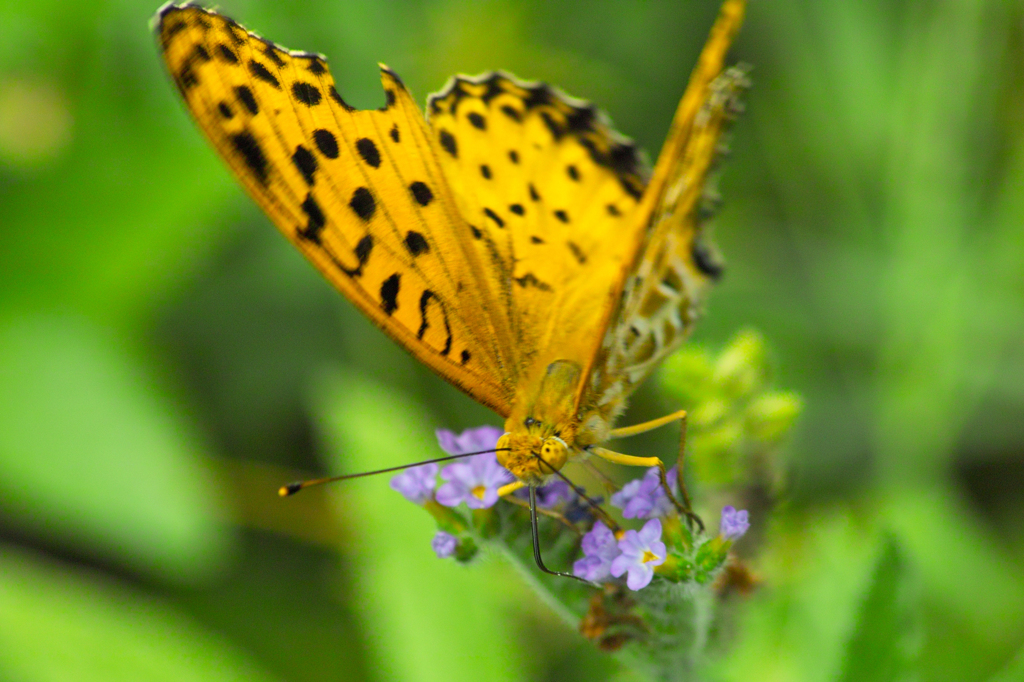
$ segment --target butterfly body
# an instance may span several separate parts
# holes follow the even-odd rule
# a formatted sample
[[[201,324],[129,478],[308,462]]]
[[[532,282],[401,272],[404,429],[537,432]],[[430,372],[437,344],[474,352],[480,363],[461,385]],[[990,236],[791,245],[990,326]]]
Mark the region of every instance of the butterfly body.
[[[193,117],[247,190],[289,240],[358,308],[398,343],[441,376],[507,420],[501,462],[523,482],[532,486],[607,439],[631,392],[686,337],[701,312],[706,292],[721,271],[701,223],[709,194],[705,181],[744,78],[722,69],[723,58],[743,16],[744,0],[726,0],[681,102],[656,167],[650,172],[632,142],[616,133],[598,109],[542,83],[523,81],[503,72],[453,77],[442,91],[428,98],[425,118],[399,77],[384,65],[380,68],[386,103],[379,110],[356,110],[344,101],[322,55],[284,50],[218,13],[188,4],[163,6],[154,23],[166,65]]]

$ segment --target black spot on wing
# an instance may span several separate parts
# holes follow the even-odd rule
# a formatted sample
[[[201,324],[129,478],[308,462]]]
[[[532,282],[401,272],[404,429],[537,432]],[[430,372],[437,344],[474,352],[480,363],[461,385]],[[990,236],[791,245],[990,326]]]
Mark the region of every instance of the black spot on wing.
[[[291,158],[293,163],[302,175],[308,185],[312,186],[314,183],[314,175],[318,167],[315,156],[306,148],[301,144],[297,146]]]
[[[326,66],[319,57],[310,57],[308,64],[309,71],[315,75],[321,75],[326,72]]]
[[[691,246],[691,251],[694,263],[700,271],[712,279],[716,280],[720,279],[724,272],[724,265],[715,259],[709,248],[699,238],[695,238]]]
[[[534,244],[545,244],[544,240],[540,237],[535,235],[530,237],[531,242]]]
[[[417,338],[422,339],[429,327],[428,314],[428,308],[432,302],[439,308],[445,326],[446,338],[445,346],[441,349],[440,354],[446,357],[451,350],[452,344],[452,335],[450,325],[445,307],[441,301],[431,290],[428,289],[423,291],[419,303],[419,307],[421,318],[421,324],[417,333]]]
[[[181,90],[185,91],[198,85],[199,81],[192,67],[191,61],[186,61],[182,66],[177,75],[176,80]]]
[[[393,125],[389,133],[392,140],[396,143],[400,142],[400,135],[398,130],[397,125]]]
[[[556,219],[563,223],[569,223],[569,216],[565,211],[560,209],[552,212]]]
[[[321,91],[309,82],[297,81],[292,84],[292,92],[296,100],[310,107],[318,105],[322,99]]]
[[[237,64],[239,60],[236,54],[226,45],[222,44],[218,44],[216,50],[217,54],[222,61],[232,64]]]
[[[386,97],[386,102],[385,106],[381,108],[382,111],[386,111],[389,108],[394,106],[396,101],[396,96],[394,90],[390,89],[386,89],[385,93]]]
[[[280,90],[280,84],[278,80],[262,63],[250,58],[249,65],[249,69],[251,74],[258,79],[269,84],[275,88]]]
[[[467,117],[467,118],[472,126],[480,130],[486,130],[487,126],[486,120],[479,112],[470,112]]]
[[[526,273],[525,275],[513,279],[517,284],[524,288],[532,287],[544,291],[551,291],[552,287],[548,284],[540,280],[532,273]]]
[[[398,305],[397,299],[400,288],[400,273],[394,273],[383,282],[380,288],[381,305],[386,315],[390,315],[397,309]]]
[[[221,115],[224,119],[230,119],[234,117],[234,112],[226,102],[222,101],[218,103],[218,110]]]
[[[470,352],[465,349],[461,351],[460,357],[460,361],[463,366],[470,360],[471,356]]]
[[[428,251],[429,251],[429,246],[423,235],[415,231],[409,231],[406,235],[404,241],[406,247],[412,256],[417,256]]]
[[[313,134],[314,140],[320,152],[326,157],[332,159],[338,158],[339,152],[337,141],[333,133],[325,129],[316,129]]]
[[[510,161],[514,164],[519,164],[519,156],[517,150],[509,150],[508,154]]]
[[[490,168],[487,164],[481,164],[480,169],[481,175],[488,180],[492,178],[492,174]]]
[[[255,115],[259,113],[259,108],[251,89],[245,85],[240,85],[235,87],[235,93],[238,99],[249,112],[250,114]]]
[[[235,22],[233,20],[225,18],[227,22],[227,24],[232,41],[236,46],[244,45],[247,41],[247,35],[245,30]]]
[[[501,111],[507,116],[513,120],[517,122],[521,122],[521,114],[519,110],[511,106],[506,104],[501,107]]]
[[[573,241],[567,241],[567,245],[572,254],[579,264],[586,264],[587,258],[581,247]]]
[[[195,46],[191,57],[193,61],[205,63],[211,61],[211,56],[204,46],[197,44]]]
[[[474,238],[478,240],[482,238],[483,234],[481,230],[473,225],[469,225],[472,234]]]
[[[325,217],[318,203],[316,202],[311,193],[307,193],[307,195],[301,206],[302,210],[307,216],[307,225],[298,231],[300,237],[316,244],[320,245],[320,235],[326,223]]]
[[[452,157],[457,158],[458,156],[457,142],[453,135],[449,132],[445,130],[441,130],[439,134],[439,140],[443,149],[449,153]]]
[[[410,191],[417,203],[423,206],[427,206],[433,199],[433,194],[429,187],[424,183],[420,181],[414,181],[409,187]]]
[[[285,61],[278,53],[277,47],[269,41],[263,39],[264,45],[263,53],[279,68],[285,67]]]
[[[608,214],[614,217],[620,216],[621,214],[618,208],[613,204],[607,204],[606,209]]]
[[[579,181],[580,175],[578,170],[575,165],[569,165],[566,169],[567,173],[571,180],[575,181]]]
[[[642,187],[638,187],[636,183],[628,178],[624,177],[620,177],[619,180],[624,191],[638,201],[641,199],[643,191]]]
[[[484,210],[485,215],[491,219],[496,223],[499,228],[504,228],[505,224],[504,220],[499,216],[491,209],[485,207]]]
[[[262,185],[266,186],[268,182],[268,161],[261,147],[255,137],[248,130],[228,137],[234,149],[242,158],[245,164]]]
[[[182,21],[178,21],[165,28],[164,34],[168,41],[179,33],[187,28],[186,22]]]
[[[535,201],[539,201],[540,197],[536,189],[532,183],[529,183],[528,186],[529,193],[531,200]]]
[[[545,125],[556,142],[560,140],[565,133],[562,127],[557,123],[549,112],[545,111],[541,111],[540,115]]]
[[[368,234],[363,236],[357,244],[354,253],[357,259],[358,265],[354,268],[346,268],[342,266],[343,271],[348,275],[352,277],[358,277],[362,275],[363,268],[370,256],[374,245],[374,241],[372,236]]]
[[[349,203],[350,208],[364,221],[369,221],[374,215],[376,208],[376,202],[372,194],[368,188],[364,187],[359,187],[354,191]]]
[[[381,158],[379,152],[375,143],[370,138],[360,138],[356,143],[357,151],[365,162],[374,168],[378,168],[381,163]]]
[[[509,210],[513,213],[520,216],[524,215],[525,211],[524,207],[521,204],[516,203],[509,205]]]

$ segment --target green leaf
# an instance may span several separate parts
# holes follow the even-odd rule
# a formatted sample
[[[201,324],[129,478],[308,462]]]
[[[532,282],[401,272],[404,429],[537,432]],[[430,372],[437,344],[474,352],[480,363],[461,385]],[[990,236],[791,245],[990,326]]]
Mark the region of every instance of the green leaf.
[[[70,317],[43,316],[0,321],[0,511],[23,532],[86,555],[111,560],[141,572],[176,582],[190,582],[215,572],[227,557],[228,543],[224,513],[202,451],[190,433],[186,420],[168,400],[160,399],[145,366],[94,327]]]
[[[1021,682],[1024,678],[1024,649],[1021,649],[1001,671],[988,680],[990,682]]]
[[[127,587],[88,574],[55,566],[27,553],[0,547],[0,660],[0,678],[34,682],[66,680],[108,682],[127,680],[134,682],[268,682],[273,678],[216,634],[209,632],[166,604]]]
[[[890,536],[886,536],[881,554],[877,562],[867,592],[861,605],[854,631],[846,647],[841,682],[892,682],[915,678],[916,662],[919,646],[913,585],[895,540]]]
[[[485,559],[466,565],[437,558],[429,545],[437,527],[431,515],[389,488],[387,475],[343,482],[338,488],[353,526],[355,553],[350,559],[356,587],[356,608],[368,631],[367,641],[382,680],[456,682],[498,679],[512,682],[525,678],[523,659],[512,643],[518,636],[508,613],[512,604],[530,601],[519,578],[506,565]],[[366,471],[441,456],[427,416],[401,392],[348,372],[329,375],[319,396],[320,424],[329,448],[335,455],[335,468],[344,473]]]

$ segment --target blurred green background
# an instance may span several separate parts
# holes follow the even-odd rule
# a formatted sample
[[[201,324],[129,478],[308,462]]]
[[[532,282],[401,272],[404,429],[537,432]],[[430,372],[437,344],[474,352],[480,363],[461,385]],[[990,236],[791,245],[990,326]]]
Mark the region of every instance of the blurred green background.
[[[281,238],[239,187],[192,123],[163,70],[146,24],[157,7],[137,0],[1,0],[0,19],[0,680],[624,680],[633,678],[555,618],[509,567],[494,559],[470,569],[432,557],[430,518],[373,478],[280,501],[278,484],[325,471],[354,471],[435,456],[432,429],[499,422],[488,412],[429,374],[368,324]],[[801,392],[807,405],[789,454],[788,499],[767,524],[767,544],[753,565],[765,583],[741,608],[730,649],[711,672],[720,680],[829,680],[835,677],[883,537],[892,537],[908,570],[909,609],[921,680],[1024,680],[1024,337],[1024,10],[1020,2],[754,0],[732,59],[754,65],[746,113],[735,127],[715,234],[730,267],[694,340],[716,349],[743,326],[761,329],[774,349],[779,386]],[[221,0],[221,10],[283,45],[326,53],[345,99],[362,108],[383,102],[375,64],[383,60],[400,73],[420,102],[452,73],[502,68],[594,101],[654,156],[718,6],[714,1],[659,2],[437,1],[423,2]],[[625,424],[672,408],[654,380],[640,392]],[[674,434],[650,441],[670,454]]]

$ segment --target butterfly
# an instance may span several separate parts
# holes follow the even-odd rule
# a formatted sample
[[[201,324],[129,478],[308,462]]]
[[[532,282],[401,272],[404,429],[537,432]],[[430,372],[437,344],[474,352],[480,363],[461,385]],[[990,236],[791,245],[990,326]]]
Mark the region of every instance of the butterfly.
[[[323,55],[285,50],[217,12],[188,4],[161,7],[153,24],[167,68],[195,120],[246,189],[288,239],[366,316],[423,364],[506,420],[498,451],[499,462],[517,477],[501,494],[526,486],[532,490],[570,461],[593,455],[626,464],[662,466],[658,458],[623,455],[599,447],[606,439],[638,433],[682,417],[683,412],[622,430],[612,428],[632,391],[687,337],[722,266],[703,228],[707,178],[745,82],[742,72],[722,65],[743,17],[745,0],[725,0],[690,80],[653,173],[647,169],[634,143],[615,132],[597,108],[542,83],[523,81],[503,72],[454,77],[427,101],[425,118],[396,72],[380,65],[385,104],[378,110],[357,110],[342,98]]]

